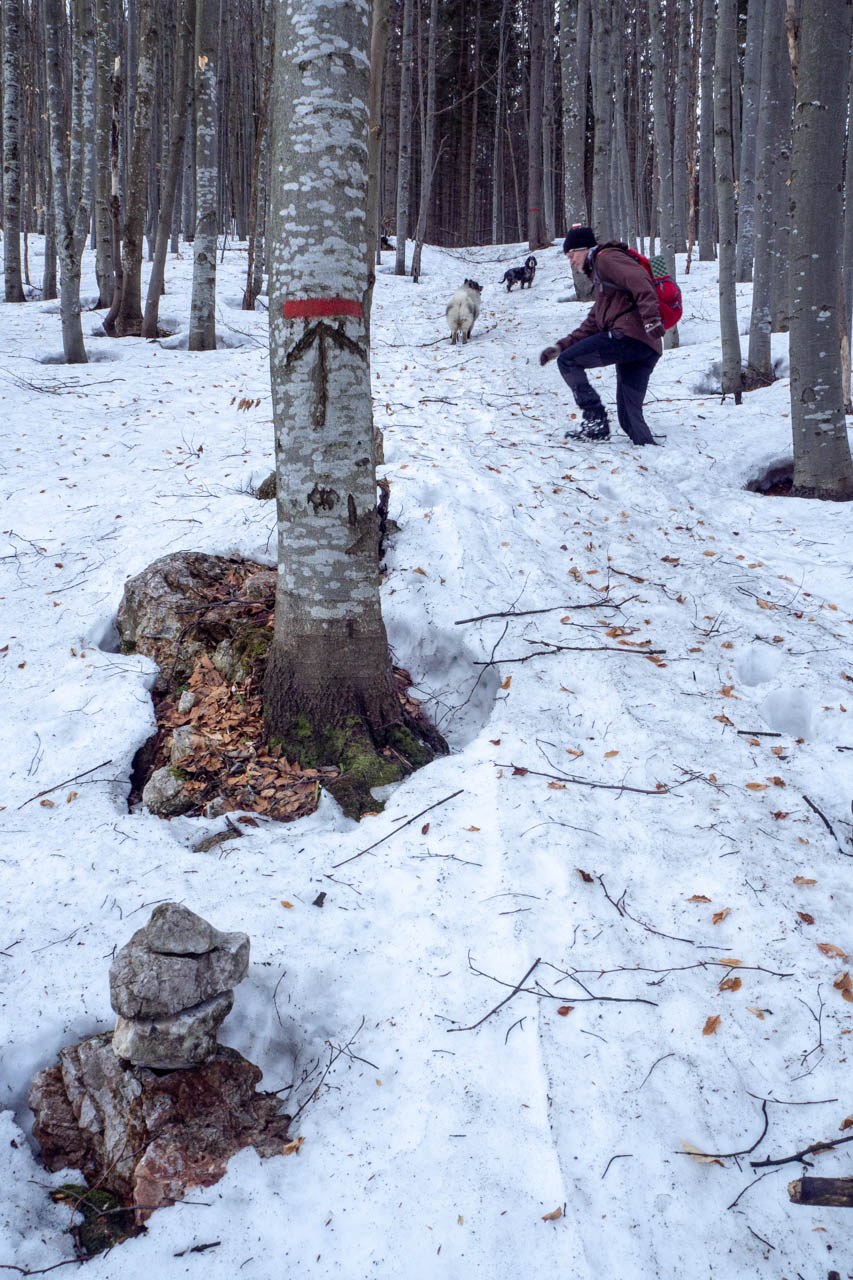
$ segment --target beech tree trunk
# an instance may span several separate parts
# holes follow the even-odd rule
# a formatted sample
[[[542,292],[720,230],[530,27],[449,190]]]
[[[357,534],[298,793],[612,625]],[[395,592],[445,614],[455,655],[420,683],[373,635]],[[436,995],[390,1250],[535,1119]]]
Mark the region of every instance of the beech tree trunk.
[[[722,354],[722,395],[733,395],[736,405],[742,401],[741,351],[738,328],[735,279],[735,255],[736,247],[731,78],[731,61],[734,49],[737,0],[718,0],[718,13],[714,81],[714,126],[716,187],[719,228],[719,299]]]
[[[542,0],[529,0],[529,104],[527,137],[528,155],[527,178],[527,233],[530,251],[535,251],[548,245],[544,211],[544,188],[542,130],[544,93],[543,61],[545,54],[543,26]]]
[[[395,275],[406,275],[406,238],[408,233],[411,167],[413,36],[413,16],[414,0],[403,0],[403,26],[401,56],[396,211],[396,250]]]
[[[700,91],[701,101],[699,135],[699,198],[698,245],[700,261],[714,261],[716,256],[713,162],[713,87],[715,27],[714,0],[702,0],[701,50],[700,55]]]
[[[312,0],[275,0],[277,15],[272,99],[270,361],[275,426],[279,541],[275,623],[267,664],[264,697],[267,729],[291,759],[338,762],[345,773],[331,788],[352,815],[370,804],[370,788],[398,778],[400,770],[380,754],[387,743],[411,760],[414,735],[404,740],[401,705],[395,689],[379,595],[375,461],[366,310],[369,304],[366,215],[368,160],[370,43],[369,0],[320,7]]]
[[[655,152],[658,176],[658,207],[660,251],[664,256],[674,280],[676,272],[672,133],[668,119],[663,24],[661,0],[649,0],[649,44],[651,65]],[[668,348],[678,346],[678,329],[676,325],[666,333],[663,345]]]
[[[187,114],[186,110],[195,19],[195,0],[178,0],[176,15],[176,37],[175,41],[169,141],[166,166],[163,175],[154,251],[141,333],[144,338],[156,338],[158,333],[159,305],[164,286],[166,257],[171,230],[174,205],[182,166]]]
[[[72,76],[70,157],[66,151],[66,106],[63,76],[61,39],[66,24],[63,0],[44,0],[46,63],[52,180],[56,233],[60,264],[60,310],[64,356],[67,363],[87,363],[82,330],[80,299],[81,258],[89,231],[92,197],[92,166],[86,163],[84,143],[84,121],[86,104],[92,101],[92,31],[86,20],[89,9],[84,0],[75,0],[73,15],[75,36],[72,58]]]
[[[21,269],[20,237],[21,225],[20,121],[21,113],[21,0],[4,0],[2,17],[3,49],[3,228],[5,302],[25,302]]]
[[[738,190],[738,210],[736,276],[738,282],[752,281],[754,242],[758,115],[760,88],[762,39],[763,35],[765,0],[752,0],[748,8],[743,88],[742,132]]]
[[[422,249],[430,205],[434,164],[436,61],[436,42],[438,22],[438,0],[430,0],[426,74],[426,99],[421,92],[420,114],[421,120],[421,195],[411,272],[414,284],[419,281]],[[423,69],[420,80],[423,86]]]
[[[219,58],[219,9],[208,0],[196,0],[195,66],[196,138],[196,213],[193,279],[189,339],[189,350],[194,351],[214,350],[216,346],[215,312],[218,193],[219,172],[217,83]]]
[[[136,81],[134,99],[132,139],[128,169],[122,251],[122,294],[116,322],[116,331],[119,336],[139,336],[143,319],[141,297],[141,273],[148,190],[148,179],[157,52],[160,34],[159,21],[159,6],[156,0],[139,0],[140,22]]]
[[[802,0],[797,47],[798,79],[790,189],[790,252],[792,304],[790,325],[791,407],[794,454],[794,495],[803,497],[853,498],[853,468],[846,429],[841,371],[838,306],[842,297],[841,248],[843,229],[842,189],[845,113],[835,108],[846,92],[853,13],[853,0]]]

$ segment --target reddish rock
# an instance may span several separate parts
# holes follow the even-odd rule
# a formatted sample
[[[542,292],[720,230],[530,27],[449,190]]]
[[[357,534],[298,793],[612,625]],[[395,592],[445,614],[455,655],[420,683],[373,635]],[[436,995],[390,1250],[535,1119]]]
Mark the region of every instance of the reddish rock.
[[[53,1170],[69,1167],[81,1169],[89,1184],[106,1188],[137,1208],[137,1220],[142,1223],[155,1209],[183,1198],[192,1188],[208,1186],[222,1178],[231,1155],[251,1145],[264,1157],[279,1153],[288,1137],[288,1117],[280,1115],[277,1095],[255,1091],[262,1071],[235,1051],[220,1045],[214,1057],[198,1067],[161,1073],[117,1059],[108,1033],[62,1050],[59,1065],[35,1076],[29,1102],[35,1114],[34,1135],[41,1146],[44,1163]]]

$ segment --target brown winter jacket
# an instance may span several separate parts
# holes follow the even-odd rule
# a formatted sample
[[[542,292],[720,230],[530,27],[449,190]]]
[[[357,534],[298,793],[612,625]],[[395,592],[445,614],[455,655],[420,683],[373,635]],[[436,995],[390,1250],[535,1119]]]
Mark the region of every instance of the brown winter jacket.
[[[611,241],[600,245],[594,255],[597,272],[601,282],[594,285],[594,304],[581,326],[555,344],[561,351],[592,335],[612,330],[645,343],[661,355],[664,330],[655,289],[645,268],[625,251],[627,246],[621,242]],[[583,266],[584,273],[594,279],[592,261],[589,254]]]

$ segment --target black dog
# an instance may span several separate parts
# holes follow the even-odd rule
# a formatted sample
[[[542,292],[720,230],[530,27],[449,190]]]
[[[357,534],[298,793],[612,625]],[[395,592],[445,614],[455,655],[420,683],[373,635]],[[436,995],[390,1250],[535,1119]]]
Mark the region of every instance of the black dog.
[[[526,260],[524,266],[507,269],[499,284],[506,282],[508,292],[510,292],[514,284],[519,283],[522,290],[526,283],[528,287],[532,286],[537,264],[536,258],[531,254]]]

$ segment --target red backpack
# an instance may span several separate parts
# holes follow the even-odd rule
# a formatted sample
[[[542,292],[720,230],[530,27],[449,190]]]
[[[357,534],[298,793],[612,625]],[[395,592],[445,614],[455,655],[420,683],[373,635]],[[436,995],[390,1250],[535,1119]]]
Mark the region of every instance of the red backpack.
[[[666,261],[662,255],[656,255],[650,260],[635,250],[627,246],[622,246],[624,251],[642,265],[649,274],[656,291],[662,322],[665,330],[669,330],[677,324],[682,317],[683,307],[681,290],[668,271]],[[601,278],[598,274],[596,259],[593,263],[593,275],[597,282],[608,287],[622,288]]]

